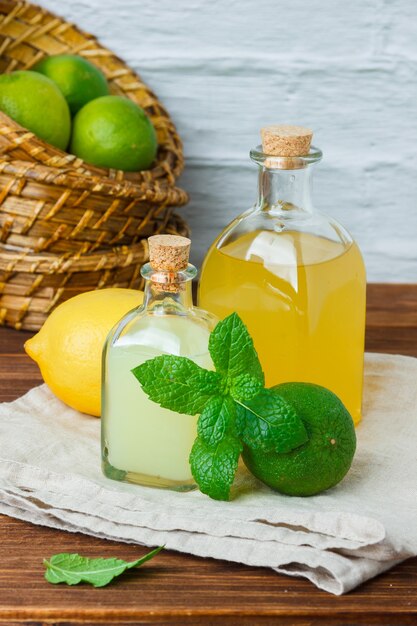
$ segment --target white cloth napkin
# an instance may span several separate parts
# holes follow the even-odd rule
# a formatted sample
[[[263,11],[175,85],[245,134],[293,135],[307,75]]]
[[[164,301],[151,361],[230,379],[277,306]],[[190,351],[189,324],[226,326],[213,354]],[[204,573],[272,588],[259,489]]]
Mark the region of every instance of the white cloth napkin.
[[[155,546],[165,544],[167,548],[196,555],[273,568],[278,572],[307,578],[319,587],[334,594],[342,594],[405,559],[417,554],[417,360],[410,357],[368,354],[366,360],[364,418],[357,430],[358,447],[352,468],[344,481],[334,488],[320,495],[308,498],[292,498],[275,493],[242,470],[237,480],[234,500],[228,503],[213,501],[199,492],[179,493],[118,483],[102,476],[100,466],[100,421],[78,413],[57,400],[45,385],[35,388],[15,402],[0,404],[0,512],[33,523],[108,539]]]

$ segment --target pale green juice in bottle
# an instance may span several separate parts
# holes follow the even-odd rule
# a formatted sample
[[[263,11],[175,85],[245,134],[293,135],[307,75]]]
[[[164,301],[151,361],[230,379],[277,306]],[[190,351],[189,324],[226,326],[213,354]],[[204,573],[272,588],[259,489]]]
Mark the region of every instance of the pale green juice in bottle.
[[[131,370],[149,359],[166,354],[188,357],[203,368],[209,369],[213,367],[208,350],[209,335],[216,322],[216,317],[192,306],[191,282],[197,270],[188,263],[190,241],[182,237],[163,235],[149,238],[151,262],[142,268],[142,274],[146,280],[144,304],[127,314],[112,330],[107,340],[103,354],[102,419],[102,461],[104,474],[110,478],[151,486],[187,490],[195,487],[188,459],[196,435],[197,416],[184,415],[162,408],[147,397]]]

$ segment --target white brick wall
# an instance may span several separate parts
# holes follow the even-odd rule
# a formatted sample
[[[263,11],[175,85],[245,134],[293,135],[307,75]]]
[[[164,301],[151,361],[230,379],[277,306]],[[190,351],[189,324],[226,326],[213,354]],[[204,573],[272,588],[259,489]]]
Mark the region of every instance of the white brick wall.
[[[254,201],[256,181],[255,169],[248,160],[248,150],[258,142],[258,129],[266,123],[281,122],[306,124],[315,130],[315,144],[324,150],[324,162],[317,167],[315,187],[317,207],[341,220],[356,237],[364,253],[370,281],[417,281],[417,2],[413,0],[203,0],[117,0],[39,0],[42,5],[70,19],[96,35],[134,67],[160,96],[175,120],[185,145],[186,170],[181,181],[193,199],[184,212],[193,229],[194,259],[198,264],[214,236],[230,219],[247,208]]]

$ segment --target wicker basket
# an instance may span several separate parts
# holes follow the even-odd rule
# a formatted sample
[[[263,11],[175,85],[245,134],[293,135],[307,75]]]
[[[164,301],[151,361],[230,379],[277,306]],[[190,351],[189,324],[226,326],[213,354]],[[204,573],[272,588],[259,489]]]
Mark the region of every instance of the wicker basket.
[[[126,181],[94,176],[88,173],[81,175],[76,172],[25,161],[10,161],[2,158],[0,153],[0,244],[29,249],[37,252],[46,251],[59,254],[68,252],[85,253],[112,246],[134,244],[142,238],[164,230],[172,215],[172,205],[183,205],[188,197],[178,188],[150,180],[147,184],[140,185]],[[5,115],[0,112],[0,124]]]
[[[140,267],[148,258],[148,249],[146,239],[132,246],[121,246],[102,252],[87,254],[64,254],[60,256],[48,253],[34,253],[10,251],[3,250],[0,254],[0,285],[2,289],[0,300],[0,324],[11,326],[18,329],[38,330],[54,307],[61,302],[84,291],[109,287],[138,288],[142,286],[142,279],[140,275]],[[186,235],[189,231],[180,217],[174,215],[164,232]]]
[[[76,53],[89,59],[106,74],[112,93],[128,97],[140,105],[151,119],[157,132],[159,148],[155,165],[149,171],[129,172],[94,167],[44,142],[0,112],[0,282],[0,323],[37,330],[52,307],[77,292],[113,285],[138,286],[140,265],[146,260],[147,248],[141,244],[142,239],[159,232],[188,233],[187,225],[173,213],[173,207],[186,204],[188,194],[174,185],[183,165],[182,146],[171,119],[152,92],[135,73],[110,51],[99,44],[95,38],[38,6],[12,0],[0,0],[0,73],[30,68],[47,54]]]

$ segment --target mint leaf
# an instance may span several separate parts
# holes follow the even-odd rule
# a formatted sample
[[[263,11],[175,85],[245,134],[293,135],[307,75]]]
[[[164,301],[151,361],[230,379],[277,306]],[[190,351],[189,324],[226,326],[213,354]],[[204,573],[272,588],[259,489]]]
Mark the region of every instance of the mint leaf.
[[[238,376],[232,380],[229,388],[231,396],[238,401],[245,401],[253,399],[263,388],[262,382],[247,373],[245,373]]]
[[[193,476],[202,492],[214,499],[219,500],[229,500],[230,496],[230,489],[234,479],[238,464],[239,457],[242,450],[242,445],[239,440],[231,436],[226,435],[221,441],[214,446],[209,445],[199,437],[197,437],[193,446],[190,456],[190,463]]]
[[[84,582],[88,583],[96,587],[102,587],[108,585],[113,579],[129,569],[138,567],[158,554],[163,549],[163,545],[159,547],[133,562],[128,562],[115,558],[94,558],[84,557],[78,554],[63,553],[52,556],[49,560],[45,559],[43,562],[46,568],[45,577],[47,581],[53,584],[64,583],[70,585],[74,585]]]
[[[221,441],[228,431],[232,431],[234,428],[236,412],[236,406],[230,396],[215,396],[208,401],[199,417],[198,424],[198,435],[204,442],[210,446],[214,446]]]
[[[269,451],[274,450],[278,453],[287,453],[305,443],[308,439],[308,434],[302,421],[291,405],[275,392],[264,388],[255,398],[246,402],[237,402],[237,429],[244,443],[251,448]]]
[[[251,337],[245,325],[237,313],[233,313],[217,324],[210,336],[209,341],[209,351],[217,372],[228,379],[235,378],[242,374],[247,374],[260,381],[263,386],[264,382],[264,375]]]
[[[179,413],[194,415],[201,413],[207,401],[214,395],[222,393],[221,377],[216,372],[205,370],[186,357],[181,357],[170,355],[162,355],[145,362],[131,371],[141,384],[144,391],[151,400],[163,407]]]

